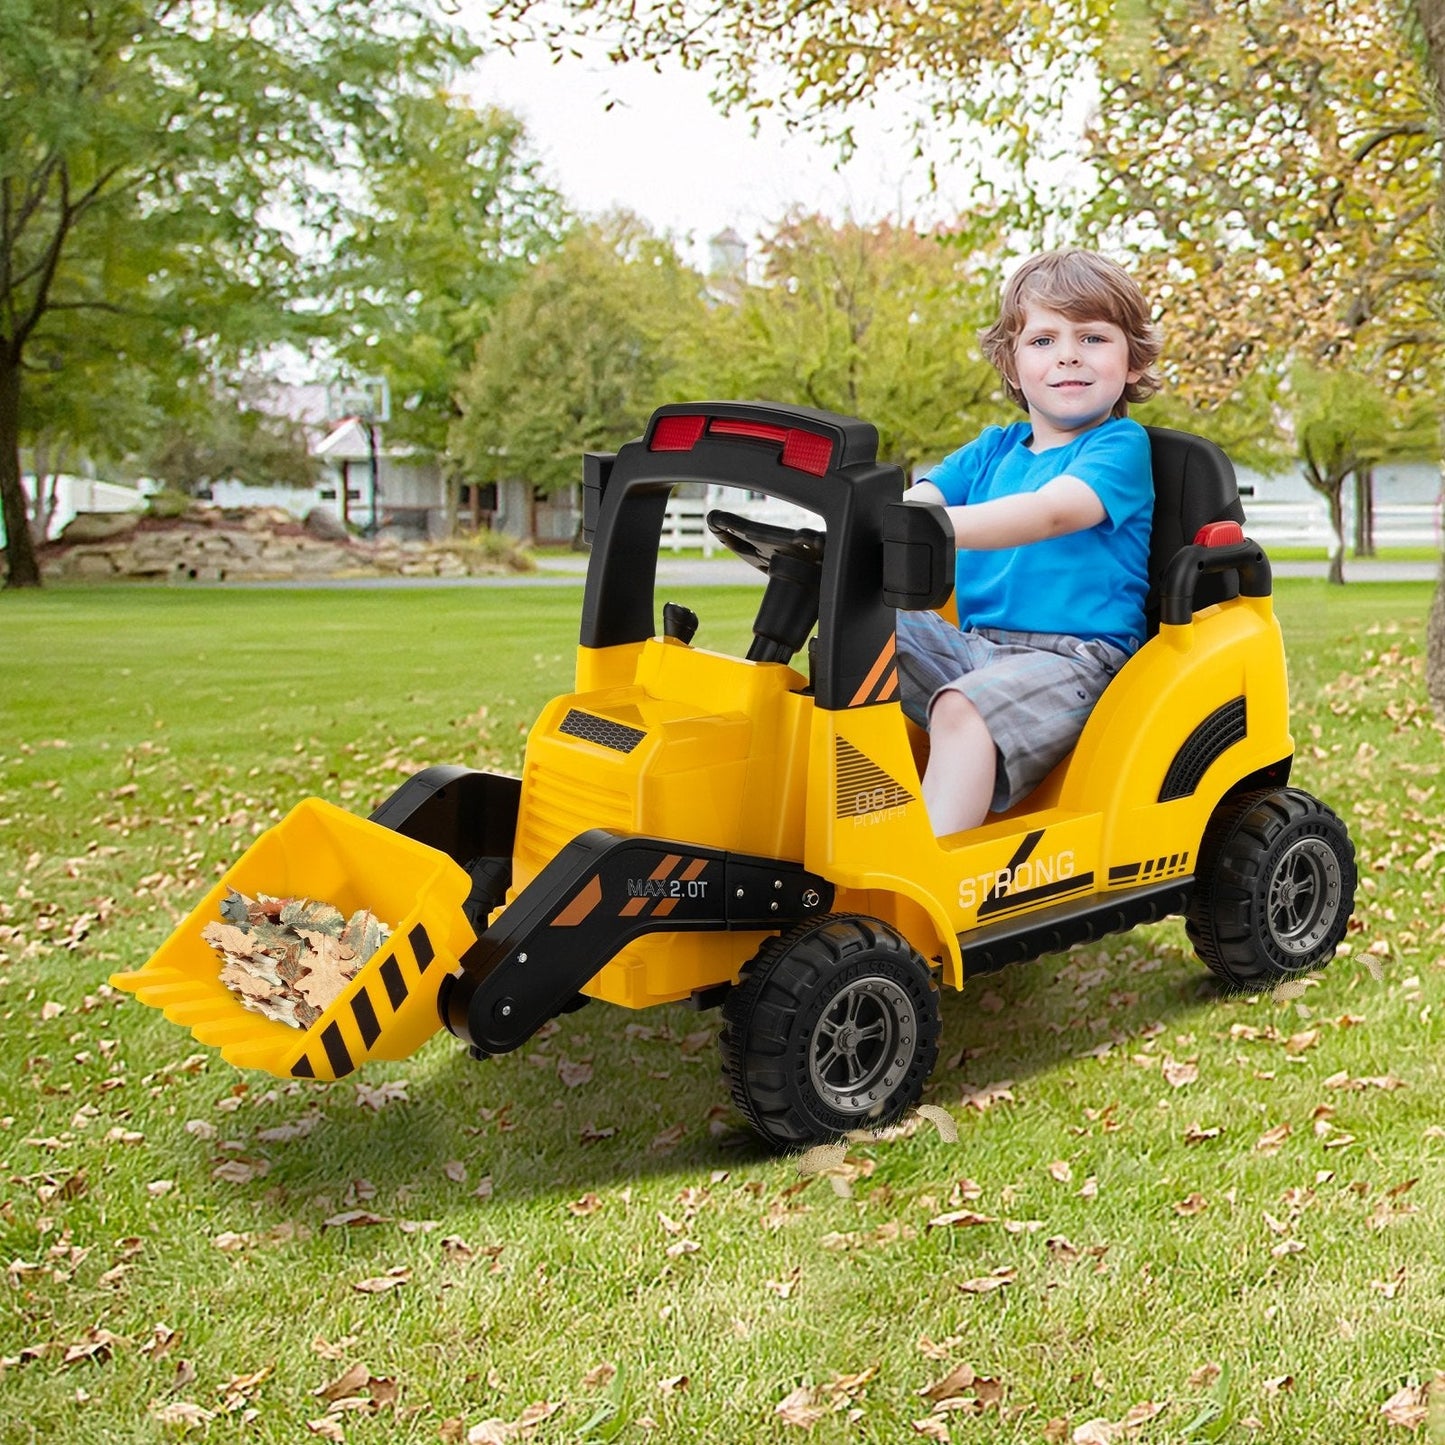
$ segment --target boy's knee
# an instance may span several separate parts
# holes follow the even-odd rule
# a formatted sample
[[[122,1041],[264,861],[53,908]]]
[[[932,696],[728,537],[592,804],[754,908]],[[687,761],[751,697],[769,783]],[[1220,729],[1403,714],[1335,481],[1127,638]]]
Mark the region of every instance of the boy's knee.
[[[934,700],[931,710],[929,728],[930,732],[967,730],[982,723],[981,715],[973,703],[961,693],[951,689],[940,691]]]

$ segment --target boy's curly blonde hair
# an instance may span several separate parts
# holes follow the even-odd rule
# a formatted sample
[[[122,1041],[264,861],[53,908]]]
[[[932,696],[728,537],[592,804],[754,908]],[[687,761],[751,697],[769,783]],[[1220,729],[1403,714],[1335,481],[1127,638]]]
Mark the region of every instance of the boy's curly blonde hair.
[[[1067,249],[1038,254],[1021,264],[1005,286],[998,320],[979,335],[984,355],[1003,378],[1007,395],[1025,411],[1028,405],[1012,378],[1014,345],[1025,324],[1025,309],[1030,302],[1057,312],[1075,321],[1101,320],[1116,324],[1126,335],[1129,351],[1129,369],[1139,372],[1138,380],[1128,384],[1111,412],[1116,418],[1127,414],[1128,404],[1145,401],[1159,390],[1162,382],[1154,368],[1162,347],[1144,297],[1137,283],[1122,267],[1093,251]]]

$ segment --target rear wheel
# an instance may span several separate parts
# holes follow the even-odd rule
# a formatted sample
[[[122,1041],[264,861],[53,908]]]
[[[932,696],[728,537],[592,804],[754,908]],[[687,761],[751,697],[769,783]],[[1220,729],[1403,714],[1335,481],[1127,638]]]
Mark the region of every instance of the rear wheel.
[[[1330,809],[1307,793],[1288,788],[1248,794],[1225,802],[1210,821],[1201,847],[1193,895],[1186,911],[1186,928],[1199,958],[1229,985],[1242,990],[1268,988],[1328,963],[1345,933],[1352,909],[1357,877],[1353,847],[1343,823]]]
[[[940,1024],[938,992],[925,961],[899,933],[881,921],[853,914],[811,921],[766,944],[749,964],[723,1006],[724,1029],[720,1041],[724,1071],[738,1108],[761,1135],[780,1148],[825,1140],[852,1129],[881,1126],[895,1120],[919,1098],[936,1059]]]

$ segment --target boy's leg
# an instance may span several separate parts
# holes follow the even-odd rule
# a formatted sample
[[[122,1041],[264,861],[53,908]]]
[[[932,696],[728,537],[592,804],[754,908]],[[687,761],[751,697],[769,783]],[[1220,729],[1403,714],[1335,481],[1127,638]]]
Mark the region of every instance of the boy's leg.
[[[935,836],[942,837],[979,826],[987,816],[996,781],[996,745],[977,707],[960,692],[947,688],[934,698],[930,719],[931,752],[922,782],[923,798]]]

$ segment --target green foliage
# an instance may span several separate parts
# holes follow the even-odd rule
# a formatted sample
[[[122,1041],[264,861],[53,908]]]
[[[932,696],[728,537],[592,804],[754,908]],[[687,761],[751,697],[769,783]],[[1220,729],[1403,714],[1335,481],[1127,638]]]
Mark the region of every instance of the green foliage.
[[[556,252],[542,259],[502,304],[477,348],[475,364],[460,385],[458,399],[462,414],[451,435],[451,449],[467,477],[484,483],[518,478],[549,492],[579,481],[578,456],[583,450],[610,450],[638,433],[659,402],[685,399],[699,370],[706,318],[702,278],[680,262],[670,242],[649,234],[634,217],[620,215],[575,227]]]
[[[216,482],[232,480],[256,486],[280,485],[303,488],[314,484],[319,465],[310,454],[304,427],[234,393],[217,393],[203,387],[185,410],[159,424],[140,460],[144,470],[175,492],[194,496]]]
[[[917,463],[939,459],[971,437],[1002,410],[997,374],[980,357],[976,333],[991,320],[996,288],[976,259],[906,224],[835,224],[820,216],[796,214],[763,239],[760,283],[746,287],[735,307],[720,307],[715,317],[711,392],[819,407],[867,419],[880,429],[880,457],[911,470]]]
[[[299,238],[328,234],[342,224],[353,189],[343,174],[362,139],[379,129],[394,98],[431,89],[475,52],[458,30],[439,24],[428,0],[399,0],[381,12],[360,0],[218,0],[203,13],[153,0],[119,0],[102,8],[0,0],[0,495],[11,546],[11,585],[29,580],[24,530],[11,524],[21,502],[17,450],[26,422],[21,372],[35,353],[62,375],[76,354],[94,356],[84,317],[119,320],[127,341],[108,380],[123,383],[137,367],[175,376],[167,351],[185,351],[198,370],[222,369],[240,353],[307,332],[312,322],[296,305],[312,287],[312,254]]]
[[[342,360],[360,372],[386,374],[395,402],[387,437],[439,458],[445,454],[449,428],[458,416],[454,393],[499,302],[561,237],[563,202],[540,178],[520,121],[504,111],[474,108],[449,92],[403,95],[387,108],[381,126],[361,140],[359,171],[366,198],[339,241],[325,281],[339,332],[335,345]]]

